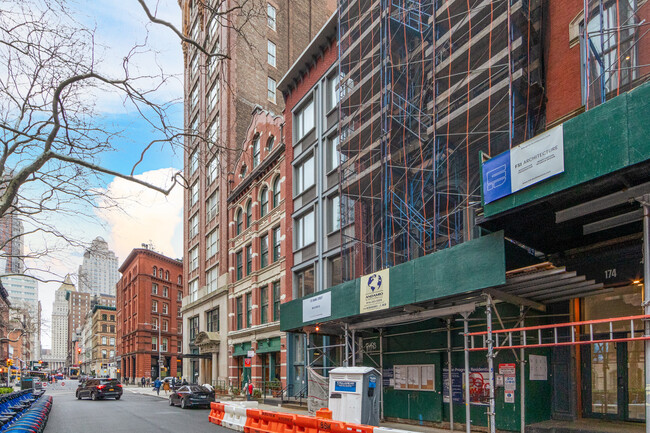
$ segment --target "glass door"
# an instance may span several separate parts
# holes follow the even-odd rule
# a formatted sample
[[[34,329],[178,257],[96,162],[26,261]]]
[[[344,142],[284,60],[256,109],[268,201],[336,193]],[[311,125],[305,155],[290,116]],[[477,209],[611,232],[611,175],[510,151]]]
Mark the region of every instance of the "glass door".
[[[590,405],[591,415],[595,415],[603,417],[619,418],[619,411],[620,407],[619,396],[619,389],[621,385],[620,374],[618,364],[617,343],[598,343],[590,345],[591,378],[590,382],[591,388],[591,398]]]

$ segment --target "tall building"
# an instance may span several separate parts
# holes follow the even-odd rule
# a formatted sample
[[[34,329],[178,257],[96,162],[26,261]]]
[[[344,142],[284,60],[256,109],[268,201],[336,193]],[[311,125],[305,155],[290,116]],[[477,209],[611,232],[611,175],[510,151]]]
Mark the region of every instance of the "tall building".
[[[79,366],[79,361],[82,338],[82,329],[89,312],[97,305],[109,307],[115,307],[116,303],[116,298],[111,295],[94,295],[90,293],[83,293],[76,290],[67,290],[65,297],[68,303],[68,338],[67,366]]]
[[[125,380],[133,382],[143,377],[153,378],[181,375],[182,335],[181,303],[183,296],[183,266],[181,261],[167,257],[150,249],[138,248],[133,250],[119,268],[122,276],[117,285],[116,324],[117,351],[121,364],[121,375]]]
[[[228,58],[222,61],[209,60],[193,46],[184,44],[185,66],[185,124],[187,130],[200,132],[196,136],[186,137],[185,174],[190,186],[185,195],[184,259],[184,273],[188,290],[183,305],[185,335],[190,335],[190,318],[198,317],[198,323],[192,322],[191,326],[200,331],[207,331],[208,319],[203,313],[205,303],[224,312],[228,311],[228,289],[230,268],[234,266],[229,255],[228,238],[233,222],[229,220],[228,203],[224,198],[229,196],[232,188],[228,176],[244,146],[251,144],[246,140],[252,111],[255,107],[277,114],[282,112],[284,101],[276,93],[277,83],[336,8],[336,2],[309,0],[280,4],[276,2],[261,2],[266,13],[253,13],[241,30],[247,37],[238,34],[238,28],[220,23],[238,17],[217,17],[204,3],[185,0],[181,2],[184,32],[198,41],[207,41],[207,50],[227,54]],[[211,354],[201,354],[198,348],[192,349],[186,344],[184,356],[200,361],[198,378],[205,380],[209,368],[212,373]],[[235,349],[224,345],[222,338],[218,349],[221,357],[230,356]],[[236,10],[237,0],[221,2],[222,10]],[[228,381],[228,373],[220,370],[216,372],[219,380]],[[222,240],[216,246],[216,253],[208,247],[216,238]],[[194,364],[185,363],[185,369]]]
[[[119,279],[118,266],[118,259],[113,251],[109,250],[107,242],[102,237],[97,237],[92,242],[91,246],[85,251],[82,264],[78,270],[78,279],[79,291],[85,293],[89,293],[93,295],[115,295],[115,285]]]
[[[115,377],[117,370],[117,366],[115,362],[116,350],[116,307],[112,306],[95,305],[89,314],[89,319],[91,323],[91,337],[90,341],[91,347],[90,374],[100,377]]]
[[[55,293],[55,299],[52,310],[51,335],[52,342],[51,355],[49,362],[53,369],[57,369],[65,367],[66,360],[68,356],[68,302],[66,299],[67,292],[76,290],[70,278],[70,275],[66,275],[64,281]]]
[[[0,218],[0,255],[5,259],[4,264],[3,273],[10,274],[22,274],[24,269],[24,240],[23,236],[24,230],[22,221],[14,214],[10,212]]]
[[[41,356],[41,339],[40,332],[41,328],[40,317],[40,303],[38,299],[38,280],[24,275],[7,275],[0,278],[9,295],[12,306],[12,314],[20,316],[21,323],[25,324],[27,333],[20,339],[28,340],[24,342],[27,346],[23,352],[26,357],[25,361],[40,360]]]

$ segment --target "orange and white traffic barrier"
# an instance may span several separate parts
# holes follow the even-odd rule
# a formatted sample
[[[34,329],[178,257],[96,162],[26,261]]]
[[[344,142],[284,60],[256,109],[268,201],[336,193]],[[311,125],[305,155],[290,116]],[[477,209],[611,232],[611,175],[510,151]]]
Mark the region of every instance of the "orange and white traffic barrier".
[[[221,425],[225,414],[225,404],[223,403],[211,402],[210,406],[211,410],[209,417],[209,422],[213,423],[217,425]]]

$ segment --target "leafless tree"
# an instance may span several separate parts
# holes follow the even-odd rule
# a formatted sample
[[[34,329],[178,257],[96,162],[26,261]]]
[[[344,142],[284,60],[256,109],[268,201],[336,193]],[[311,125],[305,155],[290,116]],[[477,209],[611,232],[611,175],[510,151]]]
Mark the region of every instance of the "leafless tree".
[[[159,32],[173,32],[178,38],[180,44],[197,48],[212,61],[219,62],[228,58],[228,52],[210,46],[207,39],[197,40],[184,25],[180,28],[159,16],[153,0],[125,0],[138,5],[141,12],[150,22],[146,27],[147,40],[140,44],[135,44],[123,58],[102,58],[104,47],[97,43],[97,30],[81,22],[67,0],[0,0],[0,143],[0,219],[10,215],[25,222],[26,232],[14,236],[47,235],[51,240],[43,250],[24,252],[6,251],[5,245],[16,239],[5,239],[0,247],[7,256],[36,259],[49,255],[62,245],[85,246],[82,237],[63,231],[54,221],[53,215],[95,219],[94,210],[99,206],[117,207],[117,202],[96,187],[104,176],[122,178],[167,195],[176,185],[187,187],[179,171],[164,185],[153,184],[134,176],[138,167],[152,152],[168,151],[182,153],[187,135],[207,140],[196,131],[189,131],[170,120],[170,110],[183,102],[181,97],[167,101],[162,90],[173,81],[182,82],[182,77],[170,74],[156,62],[144,70],[138,61],[144,57],[156,59],[156,53],[147,42]],[[102,99],[118,97],[125,108],[141,118],[157,136],[153,141],[138,144],[139,159],[129,162],[131,168],[121,171],[103,164],[104,155],[119,151],[125,132],[103,120],[98,105]],[[242,0],[238,3],[231,0],[194,0],[205,14],[220,25],[233,28],[246,38],[246,27],[254,16],[264,13],[261,0]]]

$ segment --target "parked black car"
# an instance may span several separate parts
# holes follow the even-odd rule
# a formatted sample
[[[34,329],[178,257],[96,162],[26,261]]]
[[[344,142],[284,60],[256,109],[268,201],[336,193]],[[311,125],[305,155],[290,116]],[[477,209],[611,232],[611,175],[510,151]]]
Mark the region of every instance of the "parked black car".
[[[209,407],[211,402],[215,401],[213,392],[202,386],[196,385],[184,385],[174,390],[169,397],[169,402],[170,406],[179,405],[183,409],[196,406],[200,406]]]
[[[115,379],[93,379],[89,378],[84,383],[80,383],[76,391],[76,395],[77,399],[81,399],[85,397],[95,400],[107,398],[114,398],[118,400],[121,398],[123,391],[121,383]]]

